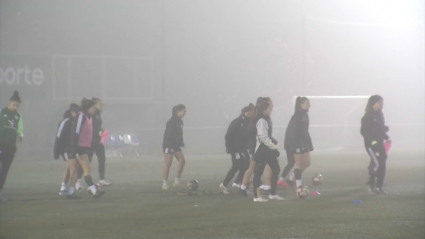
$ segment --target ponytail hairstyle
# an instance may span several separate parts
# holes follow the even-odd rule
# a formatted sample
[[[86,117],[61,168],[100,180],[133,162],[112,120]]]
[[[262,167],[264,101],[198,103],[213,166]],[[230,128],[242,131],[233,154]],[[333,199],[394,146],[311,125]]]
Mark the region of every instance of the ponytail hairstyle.
[[[270,107],[270,103],[267,101],[260,101],[255,107],[255,122],[257,122],[260,118],[260,117],[264,115],[264,111],[265,111]]]
[[[254,109],[254,113],[253,117],[254,121],[257,121],[259,117],[263,114],[264,110],[268,108],[270,106],[271,102],[271,98],[269,97],[258,97],[256,103],[256,105]],[[262,107],[266,107],[265,106],[264,102],[267,103],[267,107],[263,109]]]
[[[241,115],[243,115],[248,112],[252,111],[256,108],[255,107],[251,102],[249,105],[244,107],[241,111]]]
[[[177,114],[178,112],[184,110],[186,108],[185,105],[181,104],[178,105],[173,107],[172,110],[172,117],[178,117]]]
[[[21,103],[21,99],[19,95],[19,92],[18,91],[14,91],[13,95],[10,99],[11,102],[16,102]]]
[[[81,101],[81,110],[85,113],[87,113],[87,110],[91,108],[93,105],[94,107],[94,105],[93,101],[89,99],[83,98]]]
[[[100,101],[102,100],[99,98],[94,97],[90,100],[92,100],[94,104],[96,104]]]
[[[373,107],[378,101],[383,100],[383,99],[384,98],[379,95],[372,95],[368,100],[368,101],[365,111],[366,113],[371,112],[375,111],[374,110]]]
[[[309,99],[307,97],[299,96],[296,98],[295,106],[295,110],[294,114],[295,113],[302,111],[301,104],[302,104],[307,100]]]

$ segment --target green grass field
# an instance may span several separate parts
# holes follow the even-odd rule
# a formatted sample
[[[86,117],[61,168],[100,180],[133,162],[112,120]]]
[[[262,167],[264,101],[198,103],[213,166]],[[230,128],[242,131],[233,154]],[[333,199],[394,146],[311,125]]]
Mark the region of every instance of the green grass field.
[[[280,189],[279,193],[287,199],[282,202],[253,203],[252,198],[242,198],[234,191],[229,195],[215,193],[230,165],[229,156],[195,157],[188,157],[182,180],[199,179],[200,187],[198,195],[179,195],[184,189],[170,191],[166,193],[161,191],[161,158],[139,158],[107,159],[107,179],[113,181],[114,185],[104,188],[107,194],[99,200],[95,200],[85,191],[81,194],[82,200],[68,201],[58,195],[61,178],[65,163],[61,161],[29,159],[24,160],[17,157],[9,173],[8,180],[2,194],[7,201],[0,203],[0,238],[14,239],[33,238],[73,238],[80,239],[97,238],[101,239],[114,238],[425,238],[425,157],[423,151],[406,153],[394,151],[388,159],[386,189],[391,193],[387,195],[370,195],[364,185],[367,177],[366,168],[369,162],[366,153],[360,154],[316,153],[312,155],[312,165],[304,174],[304,181],[309,187],[311,191],[318,190],[322,196],[311,196],[305,200],[296,199],[291,190]],[[324,178],[323,185],[317,188],[311,185],[311,177],[316,173],[322,173]],[[96,158],[93,167],[93,179],[98,178]],[[354,199],[362,200],[363,204],[351,204]],[[285,165],[285,157],[281,162],[281,166]],[[169,178],[174,178],[174,170]]]

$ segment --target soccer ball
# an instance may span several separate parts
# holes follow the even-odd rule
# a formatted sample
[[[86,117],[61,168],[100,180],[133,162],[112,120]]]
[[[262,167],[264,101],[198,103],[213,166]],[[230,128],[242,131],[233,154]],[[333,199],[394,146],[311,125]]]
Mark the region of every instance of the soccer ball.
[[[196,191],[198,188],[198,181],[193,179],[188,181],[187,182],[187,186],[188,190],[192,191]]]
[[[296,190],[297,197],[301,199],[306,198],[308,195],[309,197],[309,191],[307,187],[308,186],[300,186],[302,187],[298,187]]]
[[[318,174],[312,178],[312,182],[314,186],[315,185],[317,186],[322,184],[322,182],[323,178],[321,174]]]

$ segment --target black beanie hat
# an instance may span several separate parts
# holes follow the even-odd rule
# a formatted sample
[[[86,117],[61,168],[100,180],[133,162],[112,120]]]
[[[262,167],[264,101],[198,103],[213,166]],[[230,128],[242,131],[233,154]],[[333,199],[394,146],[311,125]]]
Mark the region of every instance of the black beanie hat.
[[[21,103],[21,99],[19,95],[19,92],[18,91],[14,91],[13,95],[10,99],[10,101],[18,102]]]

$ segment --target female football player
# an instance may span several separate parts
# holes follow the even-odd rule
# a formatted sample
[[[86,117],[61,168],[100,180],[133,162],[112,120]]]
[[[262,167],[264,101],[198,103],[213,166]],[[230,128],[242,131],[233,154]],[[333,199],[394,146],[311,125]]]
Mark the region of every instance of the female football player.
[[[72,123],[76,116],[79,111],[79,106],[73,103],[68,110],[64,113],[63,120],[59,123],[55,141],[54,150],[54,159],[58,159],[61,155],[65,161],[69,158],[66,152],[66,148],[69,144],[71,133]],[[69,181],[70,177],[70,170],[67,164],[62,180],[63,179],[59,194],[60,195],[65,195],[68,193],[67,189],[67,185]]]
[[[1,196],[1,192],[5,183],[7,176],[8,171],[13,161],[16,150],[17,150],[16,145],[17,142],[21,142],[23,138],[23,122],[21,114],[17,110],[21,103],[21,99],[18,91],[15,91],[10,99],[9,106],[0,110],[0,201],[4,201]]]
[[[285,200],[277,194],[277,184],[278,176],[280,171],[280,167],[278,162],[278,158],[280,154],[276,146],[277,141],[272,137],[272,122],[270,116],[273,110],[273,105],[265,101],[263,101],[256,105],[256,118],[257,140],[254,158],[256,165],[254,172],[253,187],[254,185],[254,202],[264,202],[269,200],[260,197],[259,192],[259,187],[261,184],[261,177],[264,171],[266,164],[269,165],[272,171],[269,199],[276,200]]]
[[[89,157],[91,163],[91,161],[94,153],[95,153],[98,159],[99,175],[99,180],[100,178],[99,185],[102,186],[108,186],[113,184],[105,180],[105,166],[106,156],[105,149],[104,145],[100,143],[101,137],[100,137],[103,131],[102,126],[102,120],[101,113],[103,105],[101,99],[97,98],[92,98],[92,100],[95,105],[96,111],[94,115],[93,116],[93,143],[92,148],[94,149],[90,152]]]
[[[78,178],[78,174],[76,171],[77,167],[77,163],[82,167],[84,174],[84,179],[90,190],[96,199],[102,196],[106,192],[102,191],[98,191],[96,186],[93,182],[92,178],[90,174],[90,164],[88,156],[91,150],[92,144],[93,130],[92,117],[94,114],[96,109],[93,101],[83,98],[81,108],[83,112],[79,112],[71,131],[71,139],[68,152],[71,180],[69,193],[68,198],[71,199],[76,198],[72,185],[76,185],[75,184]]]
[[[295,105],[295,111],[289,123],[285,134],[285,138],[284,147],[287,154],[288,163],[282,173],[282,178],[285,178],[295,163],[295,167],[294,174],[297,188],[302,187],[302,172],[309,167],[310,163],[310,153],[313,149],[312,141],[309,132],[309,118],[308,113],[310,106],[310,102],[308,98],[299,96],[296,100]]]
[[[229,194],[227,188],[228,184],[238,171],[239,172],[234,184],[235,187],[240,187],[245,172],[249,165],[250,156],[248,151],[249,145],[249,135],[251,130],[250,123],[254,107],[255,105],[251,104],[243,108],[239,117],[232,121],[228,128],[227,132],[225,136],[225,140],[226,152],[231,155],[232,163],[232,167],[228,172],[224,180],[220,185],[220,189],[222,190],[224,194]]]
[[[364,115],[361,120],[361,133],[364,139],[365,148],[371,159],[368,169],[369,173],[369,187],[371,192],[379,194],[386,194],[387,192],[383,190],[383,186],[386,170],[386,164],[387,154],[384,145],[384,141],[390,141],[389,137],[387,134],[389,127],[385,125],[385,119],[382,111],[383,107],[383,98],[378,95],[374,95],[369,98]]]
[[[164,165],[163,170],[163,183],[162,190],[169,190],[168,181],[169,171],[172,164],[173,157],[175,157],[179,163],[178,170],[177,168],[174,184],[175,187],[180,185],[180,179],[185,163],[185,158],[181,148],[185,146],[183,139],[183,122],[182,118],[186,115],[186,107],[180,103],[179,105],[172,107],[172,116],[168,122],[166,123],[166,127],[163,140]]]
[[[244,197],[247,197],[247,193],[246,189],[250,181],[251,177],[254,172],[254,171],[256,164],[254,160],[254,156],[257,140],[256,136],[257,132],[256,130],[255,115],[255,110],[254,110],[250,128],[251,128],[249,136],[249,151],[251,158],[250,165],[249,163],[249,168],[247,169],[243,178],[243,181],[241,185],[239,193]],[[264,173],[264,181],[265,181],[264,185],[261,185],[260,188],[267,191],[270,190],[270,180],[272,172],[272,171],[269,165],[266,165],[266,167]],[[260,104],[259,103],[264,101],[269,103],[269,104],[273,105],[272,100],[268,97],[259,97],[257,100],[256,104]]]

